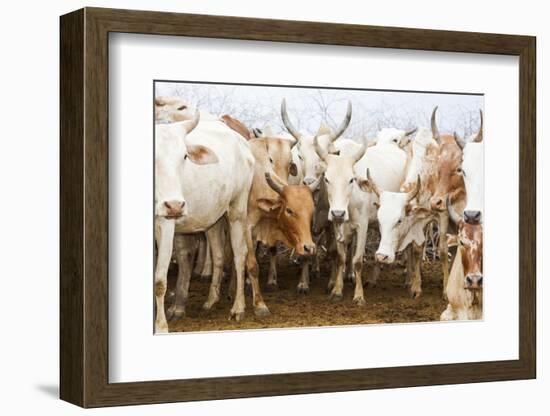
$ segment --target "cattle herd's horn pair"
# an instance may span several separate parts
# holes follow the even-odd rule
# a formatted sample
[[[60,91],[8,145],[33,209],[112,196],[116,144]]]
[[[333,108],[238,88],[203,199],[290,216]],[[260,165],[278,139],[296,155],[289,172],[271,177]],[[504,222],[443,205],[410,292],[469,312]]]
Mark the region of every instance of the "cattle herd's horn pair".
[[[372,191],[376,194],[378,198],[380,198],[381,192],[381,191],[371,177],[369,169],[367,167],[366,173],[366,177],[370,187]],[[420,175],[418,175],[416,184],[414,188],[410,191],[408,192],[407,201],[408,202],[415,198],[420,190],[421,186],[421,180]]]

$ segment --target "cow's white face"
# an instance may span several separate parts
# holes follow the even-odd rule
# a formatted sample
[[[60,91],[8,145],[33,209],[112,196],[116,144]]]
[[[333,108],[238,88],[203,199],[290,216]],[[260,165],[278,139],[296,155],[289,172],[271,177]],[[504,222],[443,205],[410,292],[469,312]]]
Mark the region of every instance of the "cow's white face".
[[[355,185],[355,176],[353,167],[355,163],[355,159],[351,157],[334,155],[330,154],[326,157],[326,169],[324,177],[328,195],[329,207],[328,220],[336,223],[340,223],[349,220],[349,204],[353,189]]]
[[[380,196],[379,208],[377,213],[381,237],[379,246],[375,256],[377,261],[385,263],[393,263],[395,259],[395,255],[397,250],[413,223],[412,208],[408,199],[408,194],[403,192],[382,192]]]
[[[314,137],[306,134],[301,134],[298,145],[298,157],[302,166],[303,178],[304,185],[309,185],[317,181],[324,172],[326,168],[325,162],[320,158],[315,149],[314,142]],[[317,138],[319,145],[328,150],[330,144],[327,135],[322,135]]]
[[[189,106],[189,104],[184,101],[177,98],[167,97],[157,97],[155,100],[155,121],[173,122],[186,121],[192,120],[194,116],[195,110]]]
[[[190,161],[197,164],[209,164],[218,162],[217,157],[212,150],[200,145],[186,145],[186,137],[198,124],[199,115],[198,110],[192,120],[177,123],[156,125],[155,130],[155,215],[170,218],[178,218],[188,214],[183,193],[184,189],[182,180],[184,165]]]
[[[483,206],[484,175],[483,156],[483,143],[470,142],[465,145],[463,152],[463,160],[461,168],[466,190],[467,200],[466,206],[464,210],[464,221],[471,223],[475,223],[482,222]]]

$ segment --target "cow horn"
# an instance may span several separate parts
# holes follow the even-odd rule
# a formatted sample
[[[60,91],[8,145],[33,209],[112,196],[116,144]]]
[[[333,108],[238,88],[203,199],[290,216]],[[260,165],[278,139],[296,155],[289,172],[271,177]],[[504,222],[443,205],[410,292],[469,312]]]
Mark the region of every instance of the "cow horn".
[[[421,188],[421,179],[419,174],[417,177],[416,185],[415,183],[415,188],[408,193],[407,200],[409,202],[417,196]]]
[[[476,142],[481,142],[483,138],[483,113],[481,109],[479,110],[480,114],[480,127],[478,132],[474,139],[471,141]]]
[[[461,217],[456,211],[451,203],[450,198],[451,197],[447,196],[446,205],[447,203],[447,209],[449,214],[449,218],[454,222],[452,223],[458,224],[462,218]]]
[[[409,136],[413,134],[417,131],[417,127],[414,128],[405,132],[405,136]]]
[[[380,198],[381,192],[371,177],[370,174],[369,168],[367,168],[366,173],[367,180],[372,191]]]
[[[268,184],[274,191],[280,195],[282,195],[283,190],[283,186],[278,183],[274,181],[269,172],[265,172],[265,178]]]
[[[364,155],[366,150],[366,146],[364,144],[360,144],[360,146],[357,150],[352,156],[353,162],[354,164],[358,162]]]
[[[314,148],[318,156],[325,162],[328,155],[328,152],[319,145],[318,138],[316,135],[314,138]]]
[[[286,105],[286,100],[287,99],[283,98],[281,106],[281,115],[283,123],[285,127],[292,136],[298,141],[300,140],[300,136],[299,132],[295,129],[290,120],[288,116]]]
[[[348,103],[346,115],[343,121],[336,131],[329,135],[329,138],[331,142],[333,142],[339,137],[342,135],[349,125],[351,121],[352,111],[352,106],[351,101],[348,101]]]
[[[440,136],[436,121],[436,112],[438,108],[438,106],[435,106],[432,112],[431,119],[431,125],[432,135],[434,139],[435,140],[439,142],[440,138]]]
[[[463,138],[459,137],[457,133],[455,132],[453,132],[453,134],[455,141],[460,148],[463,149],[465,148],[466,142]]]
[[[186,134],[188,134],[198,125],[200,118],[200,112],[198,108],[197,108],[194,115],[192,120],[185,121],[183,122],[183,126],[186,131]]]

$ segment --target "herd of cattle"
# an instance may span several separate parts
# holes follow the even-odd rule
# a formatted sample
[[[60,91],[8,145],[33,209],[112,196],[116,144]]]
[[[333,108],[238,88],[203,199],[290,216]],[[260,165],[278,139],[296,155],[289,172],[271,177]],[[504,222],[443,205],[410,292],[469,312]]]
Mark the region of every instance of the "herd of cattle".
[[[156,310],[155,333],[168,332],[168,320],[183,319],[193,267],[211,267],[212,282],[203,309],[208,310],[219,300],[225,265],[231,264],[230,292],[233,300],[230,316],[241,321],[245,312],[245,284],[250,283],[254,313],[261,317],[270,314],[261,292],[257,256],[258,242],[269,247],[270,263],[267,286],[277,288],[276,244],[283,244],[300,256],[302,269],[297,289],[299,293],[308,293],[310,270],[319,270],[318,246],[326,247],[331,269],[328,287],[330,301],[343,299],[344,278],[349,275],[354,282],[353,302],[359,307],[366,305],[362,272],[369,225],[379,227],[380,241],[375,257],[377,263],[394,264],[398,252],[406,256],[407,272],[406,283],[411,296],[418,297],[422,293],[421,266],[428,225],[437,222],[439,233],[439,253],[443,271],[443,294],[449,303],[440,320],[480,319],[482,314],[483,117],[477,133],[467,138],[438,132],[435,107],[429,127],[407,131],[395,128],[385,128],[378,132],[377,137],[364,143],[342,137],[353,118],[351,101],[344,119],[335,131],[321,125],[316,133],[297,130],[290,120],[284,99],[281,106],[282,121],[287,131],[276,133],[269,127],[251,129],[229,115],[218,117],[191,107],[177,98],[159,97],[155,99],[155,233],[156,247],[155,290]],[[173,254],[179,265],[174,301],[165,309],[168,270]],[[366,277],[366,282],[374,282],[379,274],[376,269]],[[457,246],[455,257],[449,255],[451,246]]]

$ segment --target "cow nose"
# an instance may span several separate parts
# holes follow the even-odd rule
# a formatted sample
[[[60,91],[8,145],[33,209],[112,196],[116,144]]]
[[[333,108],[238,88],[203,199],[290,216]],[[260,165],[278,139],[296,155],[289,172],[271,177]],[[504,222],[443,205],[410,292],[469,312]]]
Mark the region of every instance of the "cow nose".
[[[167,209],[167,216],[172,217],[178,217],[182,216],[183,210],[184,205],[185,207],[185,201],[172,200],[170,201],[165,201],[164,204]]]
[[[311,177],[307,177],[303,179],[303,181],[304,185],[308,186],[314,183],[315,182],[315,178]]]
[[[303,247],[306,254],[313,255],[315,252],[315,248],[316,248],[314,244],[309,245],[307,244],[306,243]]]
[[[441,210],[445,209],[444,208],[443,202],[444,202],[443,198],[439,197],[434,197],[433,199],[432,197],[431,203],[432,209]]]
[[[474,275],[470,275],[466,276],[465,280],[466,288],[469,289],[480,289],[482,288],[483,280],[483,276],[479,274],[472,274]]]
[[[345,214],[345,211],[343,210],[331,210],[332,217],[335,219],[343,219]]]
[[[384,262],[388,260],[388,255],[381,253],[376,253],[375,257],[378,262]]]
[[[467,210],[465,211],[464,212],[464,219],[467,223],[472,224],[479,224],[481,221],[481,211],[471,210]]]

